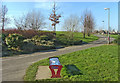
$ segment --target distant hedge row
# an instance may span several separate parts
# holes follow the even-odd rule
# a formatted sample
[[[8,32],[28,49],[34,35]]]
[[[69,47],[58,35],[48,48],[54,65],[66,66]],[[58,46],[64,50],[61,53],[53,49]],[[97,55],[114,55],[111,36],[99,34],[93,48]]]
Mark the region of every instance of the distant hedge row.
[[[10,29],[2,31],[3,34],[7,35],[15,33],[20,34],[26,38],[31,38],[35,36],[36,35],[40,35],[38,36],[45,35],[49,35],[47,36],[52,35],[50,36],[54,37],[54,32],[45,31],[41,31],[31,30],[23,30],[13,29]]]

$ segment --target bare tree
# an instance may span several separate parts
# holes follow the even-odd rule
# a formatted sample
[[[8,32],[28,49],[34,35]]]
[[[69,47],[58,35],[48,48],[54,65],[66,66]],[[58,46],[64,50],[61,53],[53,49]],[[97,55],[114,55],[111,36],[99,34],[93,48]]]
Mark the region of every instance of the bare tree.
[[[78,31],[80,27],[80,20],[78,16],[74,15],[70,15],[69,17],[64,20],[64,23],[63,28],[69,32],[70,32],[71,36],[70,36],[73,40],[74,35],[73,32]]]
[[[84,13],[81,17],[81,22],[83,26],[83,31],[84,29],[83,34],[83,38],[85,38],[85,34],[87,34],[89,37],[90,35],[91,34],[93,29],[94,29],[95,24],[94,19],[91,12],[86,9],[84,12]]]
[[[26,21],[28,21],[28,25],[30,29],[37,29],[38,30],[38,29],[43,29],[44,27],[43,27],[46,23],[44,22],[45,19],[44,19],[44,16],[43,16],[40,11],[35,11],[34,10],[28,13],[26,17]],[[28,19],[28,20],[27,20]]]
[[[14,20],[15,22],[16,27],[19,29],[35,29],[33,30],[43,29],[45,24],[47,24],[43,21],[45,20],[44,17],[40,11],[36,11],[32,10],[33,11],[30,11],[26,14],[24,14],[20,17],[19,18]]]
[[[1,18],[0,22],[2,23],[2,29],[3,31],[6,23],[7,25],[8,21],[8,17],[7,19],[6,15],[8,11],[8,7],[7,9],[6,5],[2,5],[0,8],[0,20]]]
[[[28,25],[28,21],[26,20],[28,20],[25,15],[22,16],[16,19],[14,19],[15,25],[17,28],[21,30],[22,29],[27,29]]]
[[[56,24],[60,22],[58,21],[61,16],[62,15],[58,15],[56,14],[57,8],[56,7],[56,3],[54,1],[53,11],[52,9],[53,14],[52,12],[49,18],[50,21],[51,19],[52,23],[53,21],[52,26],[54,26],[54,34],[56,30]]]
[[[95,24],[94,19],[91,12],[90,12],[87,17],[87,23],[88,21],[87,26],[87,34],[89,37],[92,32],[94,28]]]
[[[81,17],[81,22],[83,26],[83,38],[85,38],[86,29],[87,27],[87,11],[84,11],[84,13]]]

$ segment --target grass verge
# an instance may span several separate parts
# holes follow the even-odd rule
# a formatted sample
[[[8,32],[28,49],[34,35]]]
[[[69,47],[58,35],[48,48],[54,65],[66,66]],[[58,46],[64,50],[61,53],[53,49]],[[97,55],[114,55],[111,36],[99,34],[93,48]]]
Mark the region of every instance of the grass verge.
[[[116,39],[113,41],[113,43],[118,44],[120,44],[120,36],[118,35],[111,35],[109,36]]]
[[[72,41],[73,42],[82,40],[82,41],[87,43],[100,39],[96,36],[93,35],[95,34],[91,34],[91,36],[87,36],[87,34],[85,38],[83,38],[83,33],[77,32],[73,32],[74,36],[74,37]],[[69,43],[67,41],[67,39],[69,36],[69,32],[63,31],[56,31],[56,38],[60,39],[59,40],[59,42],[65,43]],[[58,36],[61,34],[63,34],[63,36]],[[67,36],[66,38],[64,37]]]
[[[25,73],[24,80],[27,81],[118,81],[118,45],[102,45],[104,46],[95,47],[79,51],[67,54],[61,55],[63,56],[58,56],[60,61],[63,66],[62,70],[61,71],[61,76],[63,76],[59,79],[51,79],[39,80],[35,80],[36,73],[38,68],[38,66],[43,65],[49,65],[49,59],[40,60],[40,61],[35,63],[28,67],[27,71],[26,69],[26,75]],[[67,66],[72,65],[76,66],[79,71],[75,71],[75,73],[70,73],[71,70],[69,71],[68,72],[67,67]]]

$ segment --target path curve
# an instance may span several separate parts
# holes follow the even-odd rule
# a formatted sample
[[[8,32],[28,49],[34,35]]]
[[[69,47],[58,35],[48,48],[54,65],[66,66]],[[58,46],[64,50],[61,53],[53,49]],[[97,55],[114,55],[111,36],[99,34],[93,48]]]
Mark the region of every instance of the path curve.
[[[10,57],[4,58],[2,58],[2,69],[1,68],[0,70],[2,70],[2,77],[2,81],[23,81],[23,78],[25,74],[25,72],[27,68],[28,67],[32,64],[40,60],[50,57],[58,55],[60,55],[73,52],[89,48],[99,46],[106,44],[107,44],[107,37],[99,35],[95,35],[99,37],[99,40],[97,40],[88,44],[79,45],[75,46],[71,46],[55,50],[53,50],[45,52],[38,52],[30,54],[25,54],[17,56]],[[115,38],[111,38],[111,41],[115,40],[113,39]]]

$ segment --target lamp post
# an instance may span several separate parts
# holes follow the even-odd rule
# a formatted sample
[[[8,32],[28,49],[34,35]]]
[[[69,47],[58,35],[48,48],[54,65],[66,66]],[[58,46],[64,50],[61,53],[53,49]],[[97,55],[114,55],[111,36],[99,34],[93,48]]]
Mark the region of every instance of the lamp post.
[[[108,44],[110,44],[110,37],[109,33],[110,29],[110,8],[105,8],[103,9],[108,10]]]
[[[102,21],[103,23],[103,30],[104,28],[104,21]]]

